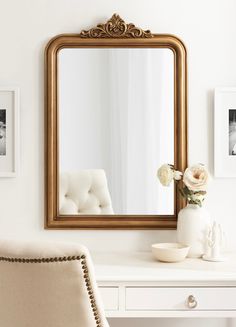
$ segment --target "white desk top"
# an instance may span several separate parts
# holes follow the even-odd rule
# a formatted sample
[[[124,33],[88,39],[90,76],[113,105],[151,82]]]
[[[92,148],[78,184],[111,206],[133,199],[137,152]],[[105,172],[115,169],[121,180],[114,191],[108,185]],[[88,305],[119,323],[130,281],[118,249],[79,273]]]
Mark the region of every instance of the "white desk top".
[[[208,262],[201,259],[187,259],[178,263],[162,263],[157,261],[153,258],[151,253],[145,252],[138,252],[134,253],[93,253],[92,258],[95,265],[95,272],[98,283],[105,282],[170,282],[185,283],[191,282],[202,283],[217,282],[230,283],[230,285],[236,285],[236,253],[228,254],[228,260],[225,262]]]

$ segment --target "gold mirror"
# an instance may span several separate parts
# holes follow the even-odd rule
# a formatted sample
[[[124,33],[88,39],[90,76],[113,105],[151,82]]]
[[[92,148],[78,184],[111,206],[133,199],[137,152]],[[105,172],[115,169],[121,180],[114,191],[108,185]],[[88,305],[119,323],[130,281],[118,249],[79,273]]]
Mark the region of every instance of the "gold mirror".
[[[46,131],[46,228],[92,228],[141,229],[158,228],[167,229],[176,227],[177,213],[184,206],[184,201],[176,191],[176,185],[164,189],[157,180],[156,171],[162,163],[173,163],[177,169],[184,170],[187,165],[187,117],[186,50],[183,44],[177,37],[170,35],[153,34],[149,31],[145,31],[132,24],[127,24],[115,13],[110,20],[91,29],[77,34],[60,35],[52,39],[48,44],[45,51]]]

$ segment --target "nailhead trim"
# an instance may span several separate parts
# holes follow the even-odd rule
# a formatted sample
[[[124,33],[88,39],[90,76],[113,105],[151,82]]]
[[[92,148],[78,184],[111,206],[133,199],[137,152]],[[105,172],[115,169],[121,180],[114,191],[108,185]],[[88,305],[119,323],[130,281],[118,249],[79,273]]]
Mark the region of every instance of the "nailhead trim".
[[[86,256],[82,254],[81,259],[82,259],[81,263],[84,276],[83,276],[85,281],[88,294],[89,295],[90,303],[93,313],[96,324],[97,327],[102,327],[100,318],[93,292],[90,279],[86,261]]]
[[[57,262],[70,261],[81,260],[82,256],[63,256],[65,257],[61,257],[43,258],[30,258],[32,259],[24,258],[14,258],[4,257],[0,257],[0,261],[10,262],[21,263],[48,263]]]
[[[83,276],[87,290],[92,310],[96,324],[97,327],[102,327],[100,318],[93,292],[89,275],[86,260],[86,256],[84,255],[80,255],[82,256],[66,256],[62,257],[42,258],[16,258],[4,257],[0,257],[0,261],[6,262],[17,263],[51,263],[56,262],[77,261],[75,260],[80,261],[83,272]]]

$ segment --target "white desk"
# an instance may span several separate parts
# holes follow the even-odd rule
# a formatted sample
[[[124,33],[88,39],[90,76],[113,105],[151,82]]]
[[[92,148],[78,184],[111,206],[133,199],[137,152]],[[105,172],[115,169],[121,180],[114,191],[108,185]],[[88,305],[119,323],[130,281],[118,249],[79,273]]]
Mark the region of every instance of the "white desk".
[[[236,317],[236,254],[229,255],[228,262],[218,263],[207,262],[200,259],[187,259],[183,262],[170,264],[157,262],[153,259],[151,253],[143,253],[141,252],[128,254],[124,253],[100,254],[92,255],[95,266],[95,270],[96,276],[103,300],[107,317]],[[189,296],[194,295],[193,302],[189,303]],[[197,306],[194,308],[189,308],[191,304]]]

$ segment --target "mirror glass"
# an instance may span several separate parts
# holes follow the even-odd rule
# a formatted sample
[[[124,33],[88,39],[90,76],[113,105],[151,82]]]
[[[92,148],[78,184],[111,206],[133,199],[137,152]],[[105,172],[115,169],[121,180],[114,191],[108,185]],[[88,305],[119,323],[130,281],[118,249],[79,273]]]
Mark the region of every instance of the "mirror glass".
[[[174,214],[174,185],[163,189],[156,177],[157,169],[164,163],[174,163],[174,55],[170,49],[158,48],[65,48],[59,51],[58,58],[58,76],[59,168],[59,213],[72,215],[89,214],[170,215]]]

